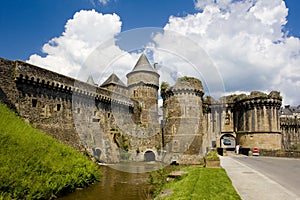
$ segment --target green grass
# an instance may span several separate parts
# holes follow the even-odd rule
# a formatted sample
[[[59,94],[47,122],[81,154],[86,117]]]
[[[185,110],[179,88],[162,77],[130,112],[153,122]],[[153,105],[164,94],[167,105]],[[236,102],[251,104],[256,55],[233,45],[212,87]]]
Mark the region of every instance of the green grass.
[[[169,189],[173,189],[174,193],[171,195],[165,197],[164,200],[171,200],[175,199],[186,200],[211,200],[209,199],[216,200],[234,200],[241,199],[233,187],[231,181],[227,175],[224,169],[220,168],[205,168],[198,166],[185,167],[185,170],[189,173],[181,178],[181,179],[170,182],[165,184],[162,188],[162,190]]]
[[[98,180],[100,176],[100,172],[98,166],[90,161],[84,156],[73,149],[58,142],[49,136],[39,130],[35,129],[18,117],[4,105],[0,103],[0,199],[51,199],[69,192],[73,191],[78,187],[84,187]]]

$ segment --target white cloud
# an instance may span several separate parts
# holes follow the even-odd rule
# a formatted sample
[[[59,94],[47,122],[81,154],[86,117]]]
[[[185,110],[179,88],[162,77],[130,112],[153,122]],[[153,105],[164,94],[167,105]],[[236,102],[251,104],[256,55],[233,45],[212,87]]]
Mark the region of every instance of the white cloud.
[[[161,80],[166,81],[170,84],[174,84],[178,77],[189,76],[200,78],[206,91],[206,93],[212,93],[211,95],[217,95],[213,93],[224,91],[223,81],[220,76],[214,64],[210,58],[204,50],[195,41],[176,32],[170,31],[165,30],[163,34],[157,34],[154,38],[154,60],[158,62],[161,67],[159,71],[161,76]]]
[[[99,0],[99,1],[102,5],[106,5],[110,0]]]
[[[201,79],[209,93],[220,93],[222,89],[225,94],[237,91],[246,91],[259,90],[263,91],[280,90],[284,98],[284,104],[300,104],[300,94],[300,42],[299,38],[287,36],[283,29],[287,21],[288,10],[283,0],[198,0],[194,5],[200,12],[182,17],[170,17],[168,23],[164,26],[165,33],[154,36],[153,41],[148,47],[152,52],[153,59],[160,64],[161,80],[166,80],[172,83],[176,77],[186,75],[195,76]],[[66,24],[64,33],[60,36],[53,39],[43,46],[43,51],[47,56],[32,55],[29,60],[30,63],[74,77],[86,77],[92,73],[97,81],[101,83],[110,73],[115,72],[126,83],[125,75],[134,65],[139,55],[135,52],[127,52],[119,47],[114,36],[120,34],[122,22],[117,14],[103,14],[92,11],[79,11]],[[133,42],[132,38],[126,45],[134,51],[138,46],[128,44]],[[133,39],[141,38],[133,35],[143,33],[137,31],[133,33],[128,33]],[[213,80],[218,80],[215,86]],[[226,91],[224,91],[223,83],[224,82]],[[125,34],[125,38],[131,38]]]
[[[65,26],[65,30],[61,36],[52,39],[44,45],[42,50],[46,55],[45,57],[35,54],[30,56],[28,62],[72,77],[85,78],[89,75],[95,73],[100,76],[101,72],[109,63],[106,59],[112,59],[116,56],[123,54],[118,63],[122,62],[122,58],[128,62],[130,59],[128,55],[117,46],[115,44],[114,36],[120,33],[122,24],[118,15],[114,14],[103,14],[99,13],[94,10],[86,11],[87,10],[82,10],[76,13],[75,13],[72,19],[68,20]],[[95,63],[91,66],[85,66],[92,63],[86,59],[94,59]],[[104,51],[99,52],[101,48],[105,49],[105,54],[103,54]],[[99,53],[101,54],[95,57],[95,53]]]
[[[168,23],[163,29],[176,32],[190,38],[207,52],[208,55],[222,76],[226,88],[226,92],[260,90],[265,91],[276,90],[280,90],[284,98],[284,103],[295,104],[300,102],[300,93],[295,91],[300,91],[300,43],[299,38],[292,37],[288,37],[282,29],[287,22],[287,18],[288,11],[283,0],[241,0],[237,1],[227,0],[200,0],[195,3],[196,8],[201,9],[198,13],[184,17],[170,17]],[[186,46],[181,51],[190,51],[190,45],[181,44],[180,46]],[[167,57],[157,53],[156,58],[162,61]],[[156,41],[158,46],[168,37]],[[178,42],[173,42],[168,45],[178,46]],[[188,72],[185,68],[181,68],[182,73]],[[172,65],[172,60],[168,63],[163,63],[166,65]]]
[[[104,6],[105,6],[112,0],[89,0],[91,4],[95,7],[100,4]]]

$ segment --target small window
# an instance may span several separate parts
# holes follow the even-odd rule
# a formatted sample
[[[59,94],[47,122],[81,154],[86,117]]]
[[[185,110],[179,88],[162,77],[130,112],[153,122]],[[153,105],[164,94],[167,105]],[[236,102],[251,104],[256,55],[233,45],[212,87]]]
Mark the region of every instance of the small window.
[[[57,104],[56,110],[59,111],[61,110],[61,104]]]
[[[35,107],[33,108],[37,107],[37,99],[32,99],[32,107]]]
[[[134,92],[134,97],[138,97],[137,91],[135,89]]]
[[[107,117],[110,118],[110,113],[109,114],[108,112]]]
[[[77,108],[77,112],[79,115],[80,111],[80,108]]]

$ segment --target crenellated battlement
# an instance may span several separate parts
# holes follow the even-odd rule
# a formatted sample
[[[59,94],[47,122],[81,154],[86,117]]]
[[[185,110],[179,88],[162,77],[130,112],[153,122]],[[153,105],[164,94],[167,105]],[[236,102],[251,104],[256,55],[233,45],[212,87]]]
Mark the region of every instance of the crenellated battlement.
[[[199,97],[202,98],[204,94],[204,90],[201,81],[195,78],[191,77],[183,77],[178,79],[174,86],[169,86],[169,84],[165,82],[162,83],[161,88],[161,95],[164,100],[165,100],[175,95],[194,95]]]
[[[15,81],[22,84],[30,84],[37,87],[42,87],[50,89],[55,91],[59,91],[64,93],[83,96],[86,98],[93,98],[98,101],[111,102],[117,104],[121,104],[127,106],[133,107],[133,101],[129,97],[116,92],[112,91],[84,82],[44,69],[21,61],[15,61]]]
[[[167,90],[166,90],[161,94],[163,99],[166,99],[172,97],[170,96],[179,95],[193,95],[197,96],[202,97],[204,93],[202,91],[189,88],[181,88],[179,89],[175,88],[171,88]]]
[[[255,92],[251,92],[250,95],[246,95],[244,94],[236,96],[235,101],[235,106],[239,109],[253,109],[254,107],[258,108],[269,107],[274,107],[277,109],[279,109],[281,107],[282,103],[282,97],[281,97],[279,92],[275,91],[273,91],[268,94],[262,93],[263,92],[253,91]]]
[[[272,107],[276,107],[274,108],[279,109],[281,107],[282,101],[279,99],[275,99],[267,98],[269,99],[260,98],[256,98],[254,99],[250,99],[237,102],[236,101],[235,107],[240,109],[241,108],[248,110],[251,109],[255,108]]]

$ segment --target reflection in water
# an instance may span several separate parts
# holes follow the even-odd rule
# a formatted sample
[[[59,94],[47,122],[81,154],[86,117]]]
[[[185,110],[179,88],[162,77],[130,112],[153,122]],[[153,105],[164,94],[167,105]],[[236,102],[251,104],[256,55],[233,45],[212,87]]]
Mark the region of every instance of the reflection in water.
[[[131,173],[144,173],[154,171],[164,167],[166,164],[162,162],[158,162],[152,161],[154,162],[125,162],[112,165],[108,166],[110,167],[117,170],[126,172]]]
[[[161,163],[152,163],[139,162],[135,163],[122,163],[114,165],[108,166],[101,166],[100,169],[102,173],[101,181],[85,189],[77,191],[59,199],[64,200],[107,200],[105,199],[114,200],[120,200],[124,199],[138,200],[147,199],[149,196],[149,190],[148,177],[149,173],[145,173],[161,167]]]

